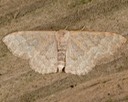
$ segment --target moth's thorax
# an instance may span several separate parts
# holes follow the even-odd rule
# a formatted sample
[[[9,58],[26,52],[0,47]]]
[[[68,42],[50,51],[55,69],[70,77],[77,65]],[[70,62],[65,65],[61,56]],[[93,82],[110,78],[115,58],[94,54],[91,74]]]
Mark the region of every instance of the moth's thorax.
[[[56,33],[56,38],[58,42],[67,42],[67,41],[69,37],[69,31],[65,30],[61,30]]]
[[[61,31],[58,31],[56,35],[57,45],[57,56],[58,64],[57,68],[58,66],[58,71],[61,72],[63,72],[61,71],[65,68],[66,62],[66,52],[67,44],[69,37],[69,31],[63,30],[59,30]]]

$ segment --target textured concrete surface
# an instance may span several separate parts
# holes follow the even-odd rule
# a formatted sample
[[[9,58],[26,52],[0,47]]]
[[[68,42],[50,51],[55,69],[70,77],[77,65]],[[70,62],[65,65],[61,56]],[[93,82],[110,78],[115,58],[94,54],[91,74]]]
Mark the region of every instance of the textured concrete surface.
[[[62,73],[43,75],[37,73],[32,70],[29,66],[27,61],[16,57],[12,55],[2,41],[2,38],[8,34],[15,31],[28,30],[58,30],[67,28],[67,30],[80,30],[82,29],[92,31],[101,31],[114,32],[122,35],[128,39],[128,0],[0,0],[0,102],[128,102],[128,52],[122,54],[122,57],[109,63],[100,65],[95,68],[88,74],[83,76],[79,76],[68,74]]]

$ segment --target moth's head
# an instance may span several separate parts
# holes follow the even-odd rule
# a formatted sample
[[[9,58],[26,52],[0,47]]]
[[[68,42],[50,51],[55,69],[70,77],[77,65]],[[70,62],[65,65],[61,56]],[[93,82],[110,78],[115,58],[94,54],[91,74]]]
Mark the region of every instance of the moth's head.
[[[57,40],[60,41],[67,41],[69,37],[69,34],[70,32],[66,30],[59,30],[56,35]]]

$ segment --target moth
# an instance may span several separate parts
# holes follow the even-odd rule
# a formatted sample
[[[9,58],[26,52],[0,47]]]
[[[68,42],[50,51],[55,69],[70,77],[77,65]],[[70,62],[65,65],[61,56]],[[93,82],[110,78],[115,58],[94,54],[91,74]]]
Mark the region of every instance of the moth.
[[[7,45],[8,48],[14,55],[19,57],[25,59],[29,60],[30,67],[33,69],[37,72],[44,74],[50,73],[63,72],[79,75],[84,75],[90,71],[97,65],[110,62],[111,61],[118,57],[118,56],[121,52],[126,42],[126,38],[118,34],[106,32],[99,32],[79,31],[74,31],[61,30],[57,31],[21,31],[12,33],[8,35],[3,38],[3,42]]]

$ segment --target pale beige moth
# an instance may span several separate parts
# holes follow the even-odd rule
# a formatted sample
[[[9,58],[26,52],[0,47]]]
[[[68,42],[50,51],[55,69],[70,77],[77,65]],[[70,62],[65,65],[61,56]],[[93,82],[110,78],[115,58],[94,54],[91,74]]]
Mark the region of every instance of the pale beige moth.
[[[118,57],[118,56],[121,52],[126,42],[126,38],[118,34],[106,32],[99,32],[79,31],[74,31],[61,30],[57,31],[21,31],[12,33],[8,35],[3,38],[3,42],[7,45],[8,49],[16,56],[28,60],[31,68],[35,70],[35,71],[43,74],[60,72],[65,71],[63,72],[79,75],[84,75],[90,71],[97,65],[104,63],[107,63],[113,60]]]

